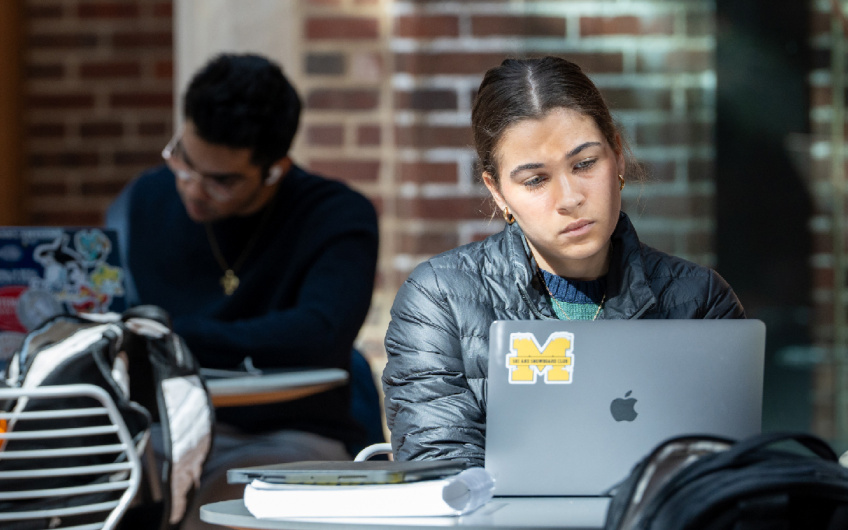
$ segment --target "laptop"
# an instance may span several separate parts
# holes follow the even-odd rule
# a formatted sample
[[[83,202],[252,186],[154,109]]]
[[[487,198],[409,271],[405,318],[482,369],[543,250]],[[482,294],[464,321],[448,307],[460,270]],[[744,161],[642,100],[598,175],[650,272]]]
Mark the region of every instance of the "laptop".
[[[365,460],[367,461],[304,461],[230,469],[227,473],[227,482],[233,484],[247,484],[255,480],[279,484],[358,485],[365,484],[394,484],[444,478],[457,474],[469,466],[464,462],[449,460],[411,461]]]
[[[604,496],[629,474],[634,465],[664,439],[685,434],[707,434],[739,439],[761,432],[761,424],[765,337],[765,325],[759,320],[611,320],[607,321],[496,321],[491,325],[487,399],[486,469],[495,477],[495,496]]]
[[[21,344],[26,334],[48,319],[59,314],[119,312],[126,308],[124,285],[125,275],[118,250],[117,234],[113,230],[91,227],[0,227],[0,374],[4,370],[8,359]]]

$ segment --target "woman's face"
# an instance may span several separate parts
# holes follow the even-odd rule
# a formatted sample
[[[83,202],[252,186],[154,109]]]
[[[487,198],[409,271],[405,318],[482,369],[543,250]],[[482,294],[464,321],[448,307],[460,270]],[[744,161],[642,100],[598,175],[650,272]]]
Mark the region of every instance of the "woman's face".
[[[624,173],[625,166],[620,146],[610,146],[592,118],[569,109],[556,108],[540,119],[525,119],[507,128],[496,147],[495,157],[500,178],[499,184],[487,173],[482,174],[484,181],[501,211],[507,207],[523,231],[540,267],[556,274],[573,279],[593,279],[606,274],[609,264],[609,240],[618,220],[621,204],[619,175]]]

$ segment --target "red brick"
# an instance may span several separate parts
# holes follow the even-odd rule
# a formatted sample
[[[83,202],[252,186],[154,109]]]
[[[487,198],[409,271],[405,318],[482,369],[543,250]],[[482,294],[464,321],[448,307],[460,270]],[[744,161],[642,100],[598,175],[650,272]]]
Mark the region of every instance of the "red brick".
[[[565,19],[560,17],[528,16],[517,16],[487,15],[485,16],[475,16],[471,18],[472,34],[478,37],[505,36],[548,37],[566,37]]]
[[[713,158],[707,159],[689,158],[687,167],[688,181],[691,184],[702,182],[714,182],[715,178],[715,164]]]
[[[457,17],[452,15],[427,16],[425,15],[414,15],[410,16],[400,16],[395,19],[395,35],[401,37],[424,39],[442,37],[455,37],[459,35],[459,22]]]
[[[310,170],[325,176],[346,181],[374,182],[379,178],[380,162],[375,160],[335,159],[330,160],[314,159],[309,162]]]
[[[411,162],[400,164],[398,169],[400,180],[405,182],[428,183],[455,183],[458,179],[458,168],[456,163],[450,162],[439,163],[429,162]]]
[[[139,63],[135,61],[99,61],[97,62],[89,62],[80,64],[80,74],[83,79],[114,78],[135,78],[140,76],[141,70]]]
[[[372,89],[318,89],[310,92],[307,98],[307,107],[313,109],[371,110],[375,109],[379,103],[379,91]]]
[[[29,191],[31,196],[41,196],[62,195],[66,195],[68,191],[67,185],[63,182],[43,182],[41,183],[34,183],[29,185]]]
[[[139,31],[137,32],[125,32],[117,33],[112,36],[112,44],[117,48],[143,48],[147,49],[154,48],[170,48],[172,45],[172,33],[164,31]]]
[[[344,139],[344,128],[340,125],[311,125],[306,130],[306,137],[309,144],[319,146],[342,146]]]
[[[459,127],[419,125],[410,127],[402,126],[396,128],[396,145],[402,147],[409,147],[422,149],[440,147],[458,147],[463,148],[472,146],[472,138],[470,127]]]
[[[99,163],[100,159],[97,153],[93,152],[72,151],[66,152],[34,153],[29,156],[29,162],[31,166],[35,168],[46,167],[88,167],[95,166]]]
[[[163,60],[154,62],[154,77],[157,79],[172,79],[174,70],[172,60]]]
[[[63,109],[85,109],[92,108],[94,104],[94,96],[91,94],[69,93],[50,94],[30,94],[28,98],[28,107],[31,109],[52,109],[56,110]]]
[[[81,3],[78,7],[77,13],[80,18],[117,19],[136,18],[139,13],[137,5],[129,2],[108,2],[103,1],[99,2],[89,2]]]
[[[395,106],[399,109],[406,109],[420,111],[447,110],[453,110],[457,108],[457,95],[454,90],[438,89],[417,89],[410,91],[401,91],[395,92]]]
[[[683,122],[664,122],[660,123],[649,123],[638,125],[636,131],[636,141],[639,146],[676,145],[695,146],[712,144],[713,139],[712,135],[713,129],[711,124]]]
[[[102,121],[96,122],[84,123],[80,125],[80,135],[83,137],[120,137],[124,131],[123,125],[119,122],[107,122]]]
[[[65,74],[65,65],[60,63],[44,64],[36,64],[30,63],[25,65],[25,74],[28,79],[55,79],[62,78]]]
[[[356,137],[356,144],[362,146],[380,146],[382,139],[382,128],[378,125],[363,125],[358,127],[357,126]]]
[[[637,87],[633,88],[606,88],[601,91],[610,107],[616,110],[671,110],[671,91],[668,89],[657,89],[642,87]]]
[[[699,11],[686,14],[686,27],[685,34],[689,37],[700,37],[704,36],[709,37],[714,36],[716,31],[716,21],[714,12],[703,12]]]
[[[810,13],[809,32],[810,39],[812,38],[829,34],[831,30],[831,22],[832,20],[830,15],[826,13],[816,12]]]
[[[115,181],[96,181],[94,182],[84,182],[80,187],[81,194],[85,196],[103,196],[114,197],[118,195],[125,186],[125,182]]]
[[[98,45],[99,40],[96,34],[76,33],[35,33],[29,35],[27,44],[29,48],[38,49],[47,49],[56,48],[66,50],[85,48],[92,48]]]
[[[675,180],[677,163],[673,160],[669,159],[670,160],[647,161],[640,161],[649,182],[671,182]],[[636,183],[628,182],[628,184],[635,185],[639,185]]]
[[[157,18],[171,18],[173,15],[172,4],[169,0],[169,2],[160,2],[156,3],[153,7],[153,16]]]
[[[158,151],[119,151],[114,154],[114,163],[119,166],[150,166],[158,164],[162,162],[161,153]]]
[[[488,215],[487,199],[482,197],[449,197],[447,198],[422,198],[408,199],[402,198],[398,200],[398,207],[399,217],[407,219],[440,220],[481,219]]]
[[[421,75],[448,74],[478,74],[482,75],[486,70],[501,63],[505,57],[503,53],[464,53],[460,52],[454,53],[396,53],[395,60],[397,72]]]
[[[24,6],[26,20],[31,21],[38,19],[58,19],[64,17],[64,5],[61,3],[44,3],[37,5],[33,5],[30,1]]]
[[[458,52],[456,53],[400,53],[395,56],[395,63],[398,72],[419,75],[454,74],[477,74],[481,76],[490,68],[500,65],[505,58],[515,56],[507,53],[466,53]],[[618,52],[585,52],[577,52],[568,54],[567,58],[579,64],[586,72],[605,73],[621,72],[623,68],[623,55]],[[533,52],[523,55],[527,57],[535,57],[546,55],[546,53]]]
[[[456,233],[451,232],[447,233],[402,234],[399,239],[399,253],[433,255],[455,248],[459,243],[458,238]]]
[[[123,93],[112,94],[109,98],[110,106],[114,108],[164,108],[162,109],[172,108],[173,104],[173,97],[171,92],[161,92],[145,91],[147,92]]]
[[[690,196],[681,197],[677,196],[664,197],[660,196],[652,197],[650,201],[646,201],[645,206],[645,215],[674,219],[710,218],[713,214],[713,198],[704,196]]]
[[[671,16],[663,16],[647,18],[641,18],[633,16],[621,16],[617,17],[580,17],[580,36],[634,35],[654,35],[658,34],[667,35],[673,34],[674,21]]]
[[[825,107],[832,104],[833,95],[832,86],[829,85],[825,86],[810,86],[810,102],[813,107]]]
[[[379,26],[377,18],[363,17],[315,17],[307,19],[305,32],[307,39],[314,40],[339,39],[353,40],[358,39],[376,39],[379,35]]]
[[[821,289],[833,289],[835,284],[835,280],[832,268],[813,268],[812,283],[814,287]]]
[[[144,136],[166,136],[171,134],[170,130],[171,128],[170,123],[154,122],[143,122],[138,125],[138,134]]]
[[[715,241],[712,232],[695,231],[687,233],[684,244],[684,250],[689,254],[698,254],[709,253],[714,250]]]
[[[715,60],[713,51],[699,51],[677,50],[666,52],[652,50],[648,52],[640,53],[637,58],[637,71],[642,72],[650,72],[666,74],[679,73],[692,73],[715,70]]]
[[[35,212],[31,214],[31,224],[35,225],[54,226],[102,226],[103,222],[103,214],[100,212],[81,212],[77,211],[65,212],[59,212],[52,211],[48,212]]]
[[[33,138],[55,138],[65,136],[66,128],[63,123],[34,123],[36,124],[31,124],[27,127],[28,135]]]

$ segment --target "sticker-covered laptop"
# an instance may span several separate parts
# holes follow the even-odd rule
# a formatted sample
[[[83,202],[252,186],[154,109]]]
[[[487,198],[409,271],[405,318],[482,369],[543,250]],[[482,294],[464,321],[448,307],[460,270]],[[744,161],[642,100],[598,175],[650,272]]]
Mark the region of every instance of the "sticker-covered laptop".
[[[495,477],[495,496],[602,496],[628,475],[632,467],[656,445],[667,438],[685,434],[711,434],[740,439],[761,431],[765,325],[758,320],[612,320],[608,321],[497,321],[491,325],[487,401],[486,469]]]
[[[118,245],[117,235],[113,230],[91,227],[0,227],[0,374],[4,369],[6,361],[20,345],[25,335],[51,317],[60,314],[119,312],[126,308],[124,285],[125,280]]]

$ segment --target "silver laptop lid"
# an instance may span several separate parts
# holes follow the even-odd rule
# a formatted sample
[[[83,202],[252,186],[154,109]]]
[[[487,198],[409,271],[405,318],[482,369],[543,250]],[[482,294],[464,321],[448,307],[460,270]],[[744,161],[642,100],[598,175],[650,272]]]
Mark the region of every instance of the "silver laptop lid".
[[[737,439],[760,433],[766,325],[757,320],[611,320],[607,321],[496,321],[491,325],[487,401],[486,469],[495,477],[495,495],[602,495],[628,475],[632,467],[657,444],[669,437],[686,434],[713,434]]]

